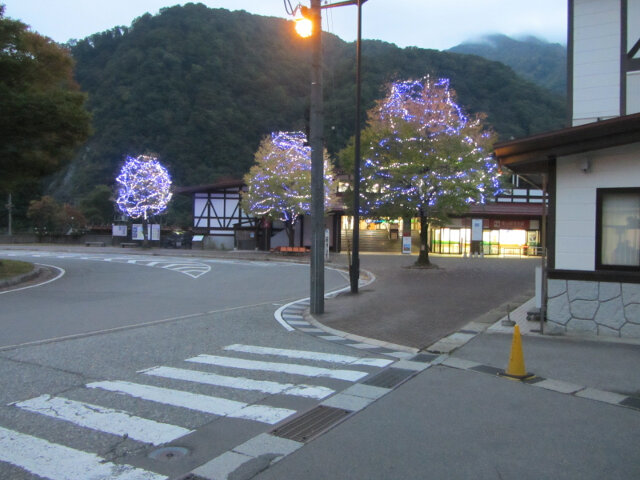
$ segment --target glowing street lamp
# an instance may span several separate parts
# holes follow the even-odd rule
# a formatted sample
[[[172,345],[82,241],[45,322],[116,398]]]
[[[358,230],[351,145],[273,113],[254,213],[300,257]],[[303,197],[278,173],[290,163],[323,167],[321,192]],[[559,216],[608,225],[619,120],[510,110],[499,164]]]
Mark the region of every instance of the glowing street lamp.
[[[310,13],[307,7],[300,6],[296,11],[296,15],[294,19],[295,23],[295,29],[299,36],[303,38],[309,38],[313,33],[313,22],[310,17]]]

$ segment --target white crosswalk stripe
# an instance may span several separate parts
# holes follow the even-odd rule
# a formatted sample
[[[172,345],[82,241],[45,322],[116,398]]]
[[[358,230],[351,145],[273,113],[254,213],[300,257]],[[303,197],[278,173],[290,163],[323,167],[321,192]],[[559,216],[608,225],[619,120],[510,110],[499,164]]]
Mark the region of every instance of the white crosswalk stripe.
[[[106,461],[97,455],[81,451],[57,444],[35,437],[0,427],[0,460],[17,466],[34,474],[52,480],[97,480],[101,479],[124,480],[165,480],[167,477],[127,465],[118,465]]]
[[[270,424],[274,424],[294,414],[295,410],[259,405],[250,405],[242,402],[183,391],[122,381],[104,381],[95,382],[85,385],[89,388],[99,388],[110,391],[129,395],[138,398],[164,404],[217,415],[252,420]]]
[[[365,358],[342,355],[317,352],[294,350],[266,347],[235,344],[224,347],[224,350],[267,355],[281,356],[289,358],[311,360],[343,364],[364,365],[380,367],[384,367],[389,365],[394,362],[391,360],[375,358]]]
[[[311,377],[325,377],[349,381],[356,381],[369,374],[366,372],[351,370],[342,370],[304,365],[285,363],[258,361],[235,358],[203,354],[186,360],[190,362],[242,369],[265,371],[286,373]]]
[[[297,413],[296,409],[277,407],[255,402],[256,394],[289,396],[297,398],[303,408],[309,408],[309,401],[320,401],[337,392],[323,385],[313,385],[323,378],[355,383],[376,369],[387,367],[393,360],[251,345],[233,344],[222,348],[237,355],[233,357],[204,354],[184,359],[190,367],[157,366],[137,372],[142,379],[170,382],[186,382],[178,388],[167,388],[148,384],[117,380],[96,381],[85,385],[94,400],[90,403],[75,400],[77,393],[70,392],[64,397],[45,394],[8,405],[32,416],[33,425],[47,430],[46,439],[0,426],[0,462],[8,463],[40,477],[51,480],[102,479],[129,480],[159,480],[167,477],[131,465],[117,464],[94,453],[64,446],[68,433],[51,442],[51,421],[65,422],[68,427],[88,430],[120,437],[117,441],[137,442],[157,446],[173,442],[193,432],[182,423],[189,421],[192,427],[202,421],[202,414],[253,421],[273,425]],[[214,371],[221,368],[255,372],[268,379],[247,378],[252,374],[231,376]],[[290,363],[238,358],[242,354],[253,357],[279,357],[289,359]],[[205,391],[215,388],[216,396],[187,391],[196,384]],[[137,415],[137,411],[148,411],[153,405],[154,418],[163,418],[162,422]],[[292,382],[290,376],[284,382],[280,381],[284,375],[297,375],[304,379],[304,383]],[[127,405],[126,410],[107,407],[99,404],[116,405],[121,402]],[[247,401],[225,398],[230,395]],[[0,478],[4,472],[0,464]]]
[[[95,405],[47,395],[43,395],[26,401],[14,403],[19,408],[76,424],[80,426],[121,436],[126,435],[135,440],[156,445],[166,443],[192,432],[188,429],[134,416],[126,412],[102,407]]]
[[[305,397],[309,398],[322,399],[334,393],[332,389],[320,386],[296,385],[289,383],[280,383],[272,381],[257,380],[241,377],[231,377],[205,372],[159,366],[140,372],[149,375],[162,377],[218,386],[245,390],[258,391],[270,394],[281,394]]]

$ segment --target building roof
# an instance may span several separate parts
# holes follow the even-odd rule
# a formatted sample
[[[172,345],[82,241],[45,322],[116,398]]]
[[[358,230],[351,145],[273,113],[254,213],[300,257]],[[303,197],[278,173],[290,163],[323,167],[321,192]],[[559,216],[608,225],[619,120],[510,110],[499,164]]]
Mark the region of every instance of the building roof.
[[[465,216],[467,217],[475,215],[488,216],[501,216],[534,217],[540,217],[543,213],[543,203],[531,203],[494,202],[480,205],[472,205]]]
[[[209,184],[187,187],[176,187],[175,193],[189,195],[195,193],[207,193],[232,188],[240,188],[245,186],[244,180],[240,179],[227,177],[229,178],[220,178],[217,182]]]
[[[545,171],[548,160],[562,156],[580,153],[633,143],[640,142],[640,113],[549,132],[513,141],[496,143],[494,147],[494,155],[501,166],[505,166],[517,173],[532,173]]]

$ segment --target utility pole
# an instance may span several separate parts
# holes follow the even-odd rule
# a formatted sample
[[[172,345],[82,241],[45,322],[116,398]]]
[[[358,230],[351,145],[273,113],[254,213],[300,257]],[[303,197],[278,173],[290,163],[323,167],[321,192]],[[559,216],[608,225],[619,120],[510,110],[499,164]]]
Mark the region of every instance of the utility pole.
[[[358,8],[357,15],[357,31],[356,54],[356,112],[354,150],[355,154],[354,163],[354,176],[353,181],[354,203],[352,238],[352,250],[351,265],[349,265],[350,285],[350,289],[351,293],[358,293],[360,269],[359,250],[360,200],[360,183],[361,143],[360,121],[361,95],[361,35],[362,13],[361,6],[367,0],[355,0]]]
[[[322,55],[321,0],[311,0],[311,6],[310,11],[313,24],[312,47],[312,62],[310,108],[310,139],[312,168],[311,173],[311,251],[310,268],[311,272],[310,287],[310,313],[315,314],[324,314],[324,195],[323,123]]]
[[[8,236],[12,236],[12,206],[13,208],[12,201],[12,195],[10,192],[8,195],[8,202],[6,206],[8,211]]]

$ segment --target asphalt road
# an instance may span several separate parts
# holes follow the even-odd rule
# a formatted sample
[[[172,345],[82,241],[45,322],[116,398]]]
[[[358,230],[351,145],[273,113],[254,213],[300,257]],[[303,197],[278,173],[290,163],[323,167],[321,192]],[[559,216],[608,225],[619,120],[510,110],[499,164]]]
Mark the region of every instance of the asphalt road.
[[[274,311],[282,304],[308,296],[309,266],[274,262],[229,261],[112,254],[92,255],[70,253],[11,251],[12,257],[63,268],[63,276],[44,285],[0,293],[0,475],[1,479],[21,480],[73,478],[172,479],[272,428],[279,421],[311,408],[324,398],[342,390],[393,361],[385,358],[380,365],[356,365],[359,358],[375,356],[284,328],[274,318]],[[338,271],[326,271],[326,288],[342,287],[348,283]],[[168,444],[179,449],[168,454],[160,449]]]
[[[57,271],[64,274],[56,280],[39,287],[0,294],[0,347],[140,324],[267,303],[284,302],[308,296],[309,286],[309,266],[293,263],[234,261],[172,257],[113,254],[87,254],[32,251],[5,253],[13,258],[56,267]],[[325,277],[327,290],[344,286],[346,281],[338,271],[327,270]]]
[[[310,328],[287,331],[274,320],[274,309],[292,299],[308,296],[308,267],[236,260],[169,258],[155,256],[22,253],[23,258],[60,266],[67,273],[49,284],[0,295],[0,325],[5,336],[11,328],[19,332],[0,349],[0,479],[233,480],[265,479],[457,479],[542,478],[621,479],[639,478],[640,387],[637,368],[640,345],[523,337],[528,369],[539,375],[528,384],[496,376],[509,357],[510,335],[483,332],[452,354],[402,357],[399,352],[375,353],[371,345],[348,346],[350,341]],[[434,329],[445,333],[478,315],[491,316],[492,304],[507,301],[527,290],[534,261],[440,259],[440,271],[394,270],[391,259],[371,257],[364,260],[379,278],[356,299],[345,295],[326,301],[327,319],[378,329],[381,336],[415,337],[417,346],[429,341]],[[310,439],[289,440],[267,432],[329,408],[347,411],[346,421],[331,420]],[[339,273],[327,272],[328,286],[347,284]],[[336,307],[350,299],[355,301],[338,317]]]

